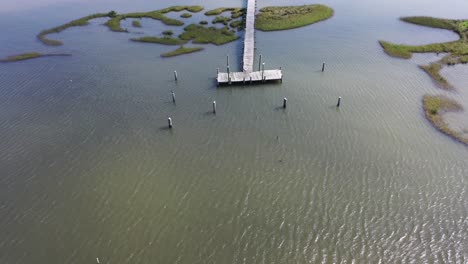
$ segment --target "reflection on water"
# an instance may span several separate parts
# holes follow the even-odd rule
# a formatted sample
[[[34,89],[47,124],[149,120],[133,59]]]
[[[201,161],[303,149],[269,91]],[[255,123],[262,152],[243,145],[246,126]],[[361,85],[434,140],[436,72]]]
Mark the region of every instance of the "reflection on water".
[[[422,259],[431,262],[464,263],[468,258],[467,193],[468,153],[465,147],[440,134],[424,119],[420,104],[423,94],[437,92],[431,80],[411,61],[390,58],[381,51],[376,39],[430,42],[454,38],[442,30],[427,29],[415,36],[414,29],[397,21],[398,16],[414,14],[459,17],[468,4],[462,1],[450,1],[457,9],[441,7],[438,1],[403,3],[408,7],[401,11],[402,2],[389,2],[380,7],[373,1],[362,0],[351,5],[346,1],[323,2],[336,10],[335,17],[320,24],[289,31],[257,34],[257,53],[262,53],[267,68],[284,67],[284,83],[249,87],[215,88],[214,78],[217,67],[222,67],[228,54],[233,65],[240,65],[240,42],[219,46],[208,46],[204,52],[164,60],[158,55],[173,48],[129,42],[130,34],[111,33],[96,20],[89,27],[70,29],[56,36],[66,44],[57,48],[43,47],[34,38],[37,31],[98,10],[136,11],[166,7],[166,2],[82,2],[73,9],[66,4],[32,11],[22,11],[24,16],[7,15],[0,18],[0,23],[7,26],[0,38],[0,54],[9,54],[32,50],[73,53],[69,58],[47,58],[0,66],[0,263],[93,263],[98,256],[101,263],[265,263],[416,262]],[[465,101],[463,66],[442,72],[460,91],[460,100]],[[166,28],[157,21],[143,21],[145,32],[157,34]],[[207,8],[239,5],[239,1],[205,2]],[[165,130],[168,115],[174,119],[174,130]],[[217,103],[217,115],[207,114],[214,99]],[[288,97],[288,109],[279,109],[283,97]],[[282,1],[264,1],[259,6],[278,5]],[[171,102],[171,89],[177,94],[177,105]],[[340,110],[334,106],[339,95],[343,98]],[[179,82],[173,82],[173,70],[179,72]],[[325,73],[320,72],[322,61],[328,63]]]

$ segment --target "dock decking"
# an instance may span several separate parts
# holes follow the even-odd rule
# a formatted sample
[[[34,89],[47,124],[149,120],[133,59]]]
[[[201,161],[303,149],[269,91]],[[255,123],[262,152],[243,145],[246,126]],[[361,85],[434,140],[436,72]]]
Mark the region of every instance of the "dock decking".
[[[217,81],[218,85],[227,84],[236,84],[240,83],[245,84],[249,84],[261,82],[282,80],[283,75],[281,69],[267,70],[259,69],[259,71],[254,71],[255,43],[255,27],[254,29],[255,22],[256,0],[247,0],[247,7],[245,21],[245,25],[243,59],[242,64],[243,72],[230,72],[228,68],[228,72],[218,72],[217,77]]]

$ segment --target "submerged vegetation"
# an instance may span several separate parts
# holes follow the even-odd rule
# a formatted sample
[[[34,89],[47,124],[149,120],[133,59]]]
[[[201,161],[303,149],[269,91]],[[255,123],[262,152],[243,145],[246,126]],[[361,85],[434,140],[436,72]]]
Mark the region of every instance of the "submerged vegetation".
[[[173,51],[161,54],[162,57],[169,57],[178,56],[184,54],[192,53],[197,52],[203,50],[203,48],[201,47],[196,47],[188,48],[181,46],[179,48]]]
[[[30,53],[25,53],[9,56],[3,59],[0,59],[0,62],[14,62],[32,59],[44,57],[57,56],[71,56],[71,54],[44,54],[36,52],[28,52]]]
[[[322,21],[332,17],[334,12],[331,8],[324,5],[315,4],[317,5],[290,6],[278,7],[267,7],[260,9],[256,17],[255,28],[264,31],[268,31],[283,30],[301,27]]]
[[[185,40],[193,40],[193,43],[203,44],[207,44],[209,43],[217,45],[221,45],[236,40],[240,37],[234,33],[230,31],[226,28],[219,29],[215,27],[206,27],[196,24],[192,24],[184,28],[185,32],[180,35],[180,39]]]
[[[460,133],[450,128],[446,122],[442,118],[443,113],[450,112],[454,112],[463,110],[462,106],[456,102],[452,100],[445,97],[440,96],[436,96],[426,95],[423,99],[423,106],[426,118],[439,130],[444,133],[457,140],[465,144],[468,144],[468,136],[464,135],[464,133]]]
[[[182,40],[178,38],[174,38],[166,36],[162,38],[157,37],[145,36],[146,37],[137,38],[133,38],[130,40],[137,42],[154,43],[166,45],[181,45],[186,43],[187,42],[186,40]]]

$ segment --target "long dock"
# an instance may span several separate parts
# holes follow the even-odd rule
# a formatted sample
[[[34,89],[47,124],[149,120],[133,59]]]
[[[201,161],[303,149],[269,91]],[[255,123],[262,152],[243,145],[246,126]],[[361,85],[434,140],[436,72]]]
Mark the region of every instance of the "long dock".
[[[260,58],[259,67],[258,71],[254,71],[255,45],[255,22],[256,0],[247,0],[247,8],[245,18],[245,23],[242,67],[244,71],[240,72],[230,72],[229,57],[227,60],[227,72],[222,72],[218,71],[216,80],[218,85],[229,84],[237,84],[241,83],[244,84],[263,83],[267,81],[281,81],[283,76],[282,69],[265,70]]]

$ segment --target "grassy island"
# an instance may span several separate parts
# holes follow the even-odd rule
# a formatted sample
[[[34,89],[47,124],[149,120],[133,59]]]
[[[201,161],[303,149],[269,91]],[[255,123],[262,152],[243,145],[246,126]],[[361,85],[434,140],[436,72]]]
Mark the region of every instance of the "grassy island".
[[[231,18],[229,17],[222,16],[218,16],[211,22],[214,24],[220,23],[225,25],[229,25],[228,24],[231,20]]]
[[[173,51],[161,54],[161,57],[170,57],[177,56],[181,55],[186,54],[197,52],[203,50],[203,48],[201,47],[197,47],[187,48],[182,46],[177,49]]]
[[[325,20],[333,16],[334,10],[324,5],[315,4],[315,5],[292,6],[276,7],[267,7],[260,9],[256,17],[255,28],[264,31],[269,31],[284,30],[301,27]]]
[[[217,45],[221,45],[236,40],[240,37],[234,33],[230,31],[226,28],[219,29],[215,27],[206,27],[196,24],[192,24],[184,28],[184,32],[178,37],[183,40],[193,40],[193,43],[203,44],[207,44],[209,43]]]
[[[104,24],[108,26],[111,31],[118,32],[128,32],[128,30],[121,28],[120,21],[129,18],[150,18],[156,20],[158,20],[167,25],[180,26],[184,25],[184,22],[179,20],[170,18],[164,15],[171,12],[175,12],[186,11],[194,13],[199,12],[204,9],[202,6],[173,6],[164,9],[151,11],[147,12],[137,12],[133,13],[121,14],[116,15],[109,20],[109,21]]]
[[[46,35],[54,33],[59,33],[71,27],[82,26],[88,25],[90,20],[97,18],[105,17],[109,17],[113,15],[112,11],[108,13],[100,13],[94,14],[77,19],[65,24],[49,29],[41,31],[37,36],[38,39],[43,43],[47,45],[54,46],[59,46],[64,44],[60,41],[46,38]]]
[[[179,16],[182,18],[188,18],[192,17],[192,14],[188,13],[184,13]]]
[[[161,38],[157,37],[144,36],[146,37],[137,38],[133,38],[130,40],[137,42],[154,43],[166,45],[181,45],[187,43],[187,40],[183,40],[166,36]]]
[[[32,59],[44,57],[59,56],[71,56],[71,54],[44,54],[36,52],[28,52],[30,53],[26,53],[9,56],[3,59],[0,59],[0,62],[14,62]]]
[[[453,88],[440,74],[440,69],[447,65],[463,64],[468,63],[468,20],[457,20],[428,17],[420,16],[422,17],[404,17],[400,19],[405,22],[428,27],[450,30],[459,35],[460,39],[455,41],[422,45],[414,45],[396,44],[384,41],[378,41],[386,53],[393,57],[407,59],[411,58],[413,53],[449,53],[440,60],[429,65],[420,66],[424,71],[430,75],[433,80],[437,83],[440,88],[447,89]]]
[[[426,118],[440,131],[461,142],[468,145],[468,136],[453,130],[446,124],[442,117],[443,113],[450,112],[454,112],[463,110],[462,106],[456,102],[452,100],[442,96],[434,96],[426,95],[423,99],[423,106]]]

